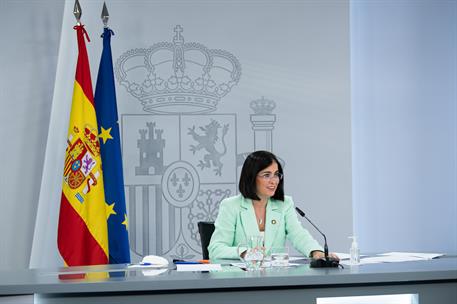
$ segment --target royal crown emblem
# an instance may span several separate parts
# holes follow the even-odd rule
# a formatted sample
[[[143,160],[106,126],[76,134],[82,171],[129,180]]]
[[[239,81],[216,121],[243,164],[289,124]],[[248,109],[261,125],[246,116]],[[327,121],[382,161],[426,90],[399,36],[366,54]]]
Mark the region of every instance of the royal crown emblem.
[[[237,58],[227,51],[215,49],[209,49],[202,44],[193,42],[185,43],[182,33],[184,29],[178,24],[174,30],[173,42],[163,42],[157,43],[146,49],[131,49],[120,56],[116,63],[116,75],[119,82],[131,95],[140,100],[144,111],[159,114],[168,114],[181,113],[196,114],[209,113],[216,110],[219,101],[238,83],[241,73],[241,66]]]
[[[251,109],[253,110],[255,114],[260,115],[270,115],[276,106],[276,103],[272,100],[266,99],[266,98],[262,96],[262,98],[255,100],[251,101],[250,104]]]

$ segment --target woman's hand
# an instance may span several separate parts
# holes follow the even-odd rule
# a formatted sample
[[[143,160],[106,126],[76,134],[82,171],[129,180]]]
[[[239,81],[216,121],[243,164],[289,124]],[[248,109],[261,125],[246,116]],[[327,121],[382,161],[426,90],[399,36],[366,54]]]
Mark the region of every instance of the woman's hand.
[[[312,258],[315,259],[325,259],[325,255],[324,252],[320,251],[313,251],[312,254]],[[340,260],[338,256],[334,253],[329,253],[329,258],[332,258],[339,261]]]

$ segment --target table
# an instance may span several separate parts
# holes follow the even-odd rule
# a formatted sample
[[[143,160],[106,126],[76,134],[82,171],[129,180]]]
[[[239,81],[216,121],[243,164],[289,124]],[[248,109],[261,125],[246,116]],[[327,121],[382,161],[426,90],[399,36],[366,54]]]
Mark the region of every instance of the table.
[[[316,303],[316,298],[322,297],[394,294],[403,294],[407,293],[418,294],[420,304],[457,303],[457,257],[443,257],[438,259],[409,262],[373,264],[338,269],[312,269],[306,264],[282,269],[272,268],[254,272],[235,271],[219,272],[178,272],[173,269],[164,269],[163,273],[148,277],[148,269],[128,268],[127,265],[115,265],[76,267],[49,269],[35,269],[0,272],[0,296],[28,294],[35,294],[35,303],[187,303],[245,303]]]

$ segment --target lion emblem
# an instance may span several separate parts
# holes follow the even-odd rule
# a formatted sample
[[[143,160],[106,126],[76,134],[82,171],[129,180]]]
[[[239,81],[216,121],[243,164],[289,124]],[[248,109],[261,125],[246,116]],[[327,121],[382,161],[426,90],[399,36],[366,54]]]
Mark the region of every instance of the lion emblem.
[[[215,166],[214,170],[215,174],[221,176],[223,164],[220,159],[227,153],[227,149],[225,141],[225,137],[229,129],[229,125],[227,124],[222,127],[218,122],[212,119],[208,125],[199,128],[204,134],[198,134],[195,130],[196,127],[188,128],[189,132],[187,133],[199,144],[195,145],[190,145],[190,149],[195,156],[196,151],[203,149],[208,153],[203,156],[203,160],[200,160],[197,166],[203,170],[205,168],[211,168],[211,166]],[[220,152],[216,149],[216,145],[219,139],[218,133],[220,128],[222,128],[222,135],[220,140],[222,145],[222,151]]]

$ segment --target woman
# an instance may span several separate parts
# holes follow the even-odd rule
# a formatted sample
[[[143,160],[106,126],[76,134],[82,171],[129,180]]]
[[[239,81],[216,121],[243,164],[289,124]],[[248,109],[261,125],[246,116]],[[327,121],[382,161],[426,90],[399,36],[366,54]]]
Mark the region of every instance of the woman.
[[[282,168],[275,155],[266,151],[257,151],[250,154],[246,159],[242,168],[239,184],[239,190],[241,194],[223,200],[220,205],[218,216],[215,222],[215,229],[208,247],[210,259],[238,259],[238,245],[246,242],[247,236],[258,235],[264,236],[264,244],[267,251],[274,247],[283,247],[287,238],[297,250],[304,255],[317,259],[324,257],[323,249],[302,226],[297,217],[292,199],[284,194],[284,177]],[[333,257],[338,258],[333,254],[329,254]]]

